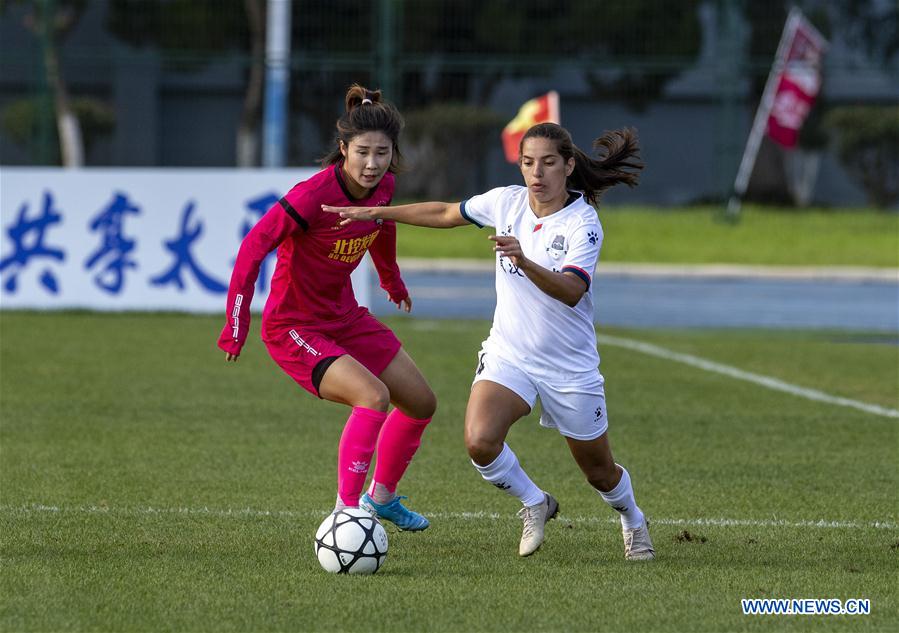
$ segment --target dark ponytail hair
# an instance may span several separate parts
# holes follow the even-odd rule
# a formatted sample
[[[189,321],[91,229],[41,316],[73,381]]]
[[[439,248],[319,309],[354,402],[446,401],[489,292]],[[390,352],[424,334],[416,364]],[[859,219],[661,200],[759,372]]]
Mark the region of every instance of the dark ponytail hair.
[[[557,150],[566,162],[570,158],[574,158],[575,163],[574,168],[566,183],[567,187],[584,192],[584,199],[592,205],[596,204],[604,190],[620,183],[633,187],[637,185],[639,178],[639,172],[644,166],[639,157],[639,148],[636,130],[628,128],[607,132],[593,142],[593,149],[600,155],[596,158],[592,158],[575,146],[569,133],[566,129],[554,123],[541,123],[530,128],[522,138],[519,148],[519,161],[525,139],[537,137],[555,141]]]
[[[393,143],[393,152],[389,172],[396,173],[399,169],[402,158],[399,150],[398,141],[400,133],[404,126],[404,121],[398,110],[390,102],[382,101],[381,90],[372,91],[358,84],[353,84],[348,90],[345,97],[345,112],[336,122],[337,131],[334,148],[319,161],[324,166],[335,164],[343,159],[340,149],[340,141],[347,148],[353,138],[366,132],[375,131],[383,132]]]

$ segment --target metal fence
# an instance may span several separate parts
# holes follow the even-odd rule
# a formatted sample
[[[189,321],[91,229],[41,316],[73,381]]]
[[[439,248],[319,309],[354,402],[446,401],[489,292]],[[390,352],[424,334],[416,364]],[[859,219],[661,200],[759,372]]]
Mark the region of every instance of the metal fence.
[[[309,165],[328,148],[347,85],[356,82],[379,88],[411,118],[439,105],[461,103],[494,115],[495,122],[509,120],[523,101],[550,88],[562,94],[562,121],[583,147],[604,128],[638,125],[649,165],[640,197],[649,202],[682,203],[722,197],[729,188],[788,8],[786,0],[568,0],[293,0],[292,11],[287,165]],[[81,120],[86,166],[226,166],[259,164],[266,0],[34,0],[20,3],[0,2],[0,156],[1,164],[54,164],[61,160],[54,117],[61,91]],[[831,41],[822,107],[847,102],[895,103],[899,96],[895,2],[806,0],[799,5]],[[459,154],[475,175],[460,182],[458,195],[514,177],[514,168],[503,162],[498,141],[486,150]],[[822,196],[836,202],[858,198],[859,189],[843,174],[827,180]],[[813,135],[821,127],[813,120],[805,142],[827,145]],[[835,158],[823,167],[839,171]]]

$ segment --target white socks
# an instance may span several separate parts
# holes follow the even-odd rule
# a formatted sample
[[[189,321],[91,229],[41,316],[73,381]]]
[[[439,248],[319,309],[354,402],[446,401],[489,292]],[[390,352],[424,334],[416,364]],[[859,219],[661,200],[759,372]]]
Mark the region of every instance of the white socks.
[[[537,487],[520,466],[518,459],[508,445],[504,443],[502,451],[493,462],[485,466],[481,466],[472,461],[474,466],[485,480],[511,495],[520,499],[524,506],[532,506],[543,502],[545,495],[544,491]]]
[[[516,456],[508,445],[504,443],[502,451],[493,462],[485,466],[481,466],[472,461],[472,463],[484,479],[509,494],[520,499],[524,506],[532,506],[543,502],[545,495],[544,491],[537,487],[521,467]],[[636,503],[628,470],[618,464],[622,472],[621,479],[614,489],[608,492],[597,491],[606,503],[620,514],[623,529],[636,529],[643,525],[645,517]]]
[[[614,489],[608,492],[597,491],[603,499],[607,503],[620,514],[623,529],[636,529],[644,523],[644,515],[636,504],[630,478],[627,470],[619,464],[616,465],[622,469],[621,479]]]

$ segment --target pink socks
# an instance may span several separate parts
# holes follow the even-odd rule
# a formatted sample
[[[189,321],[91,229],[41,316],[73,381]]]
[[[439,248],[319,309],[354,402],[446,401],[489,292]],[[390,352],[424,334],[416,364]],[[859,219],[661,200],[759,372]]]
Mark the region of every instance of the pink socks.
[[[340,439],[338,454],[338,498],[345,506],[356,507],[366,479],[372,457],[377,446],[378,457],[370,492],[376,503],[386,503],[392,499],[399,482],[420,445],[422,435],[430,419],[414,419],[395,408],[390,414],[362,407],[353,407]]]
[[[346,506],[356,507],[366,479],[372,457],[374,453],[379,433],[387,417],[386,412],[360,407],[354,407],[347,421],[340,439],[338,454],[338,497]]]
[[[377,462],[369,493],[377,503],[389,502],[394,495],[399,482],[420,445],[422,434],[431,419],[416,419],[408,416],[398,409],[394,409],[387,418],[383,426],[377,446]]]

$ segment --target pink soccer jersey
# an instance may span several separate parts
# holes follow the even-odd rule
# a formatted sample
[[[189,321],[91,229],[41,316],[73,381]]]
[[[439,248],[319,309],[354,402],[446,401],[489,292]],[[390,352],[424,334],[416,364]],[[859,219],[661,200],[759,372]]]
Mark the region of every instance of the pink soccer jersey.
[[[394,188],[394,176],[388,172],[366,199],[354,200],[346,189],[339,164],[326,167],[308,180],[298,183],[261,218],[242,241],[232,275],[227,298],[228,319],[217,344],[227,353],[238,354],[246,340],[250,321],[250,307],[260,266],[267,254],[277,247],[277,261],[271,282],[271,290],[263,312],[263,328],[336,321],[342,319],[358,307],[351,284],[350,274],[359,264],[366,251],[370,252],[383,288],[395,303],[408,296],[396,260],[396,225],[391,221],[357,221],[341,227],[339,216],[321,211],[321,205],[340,206],[384,206],[390,203]]]

